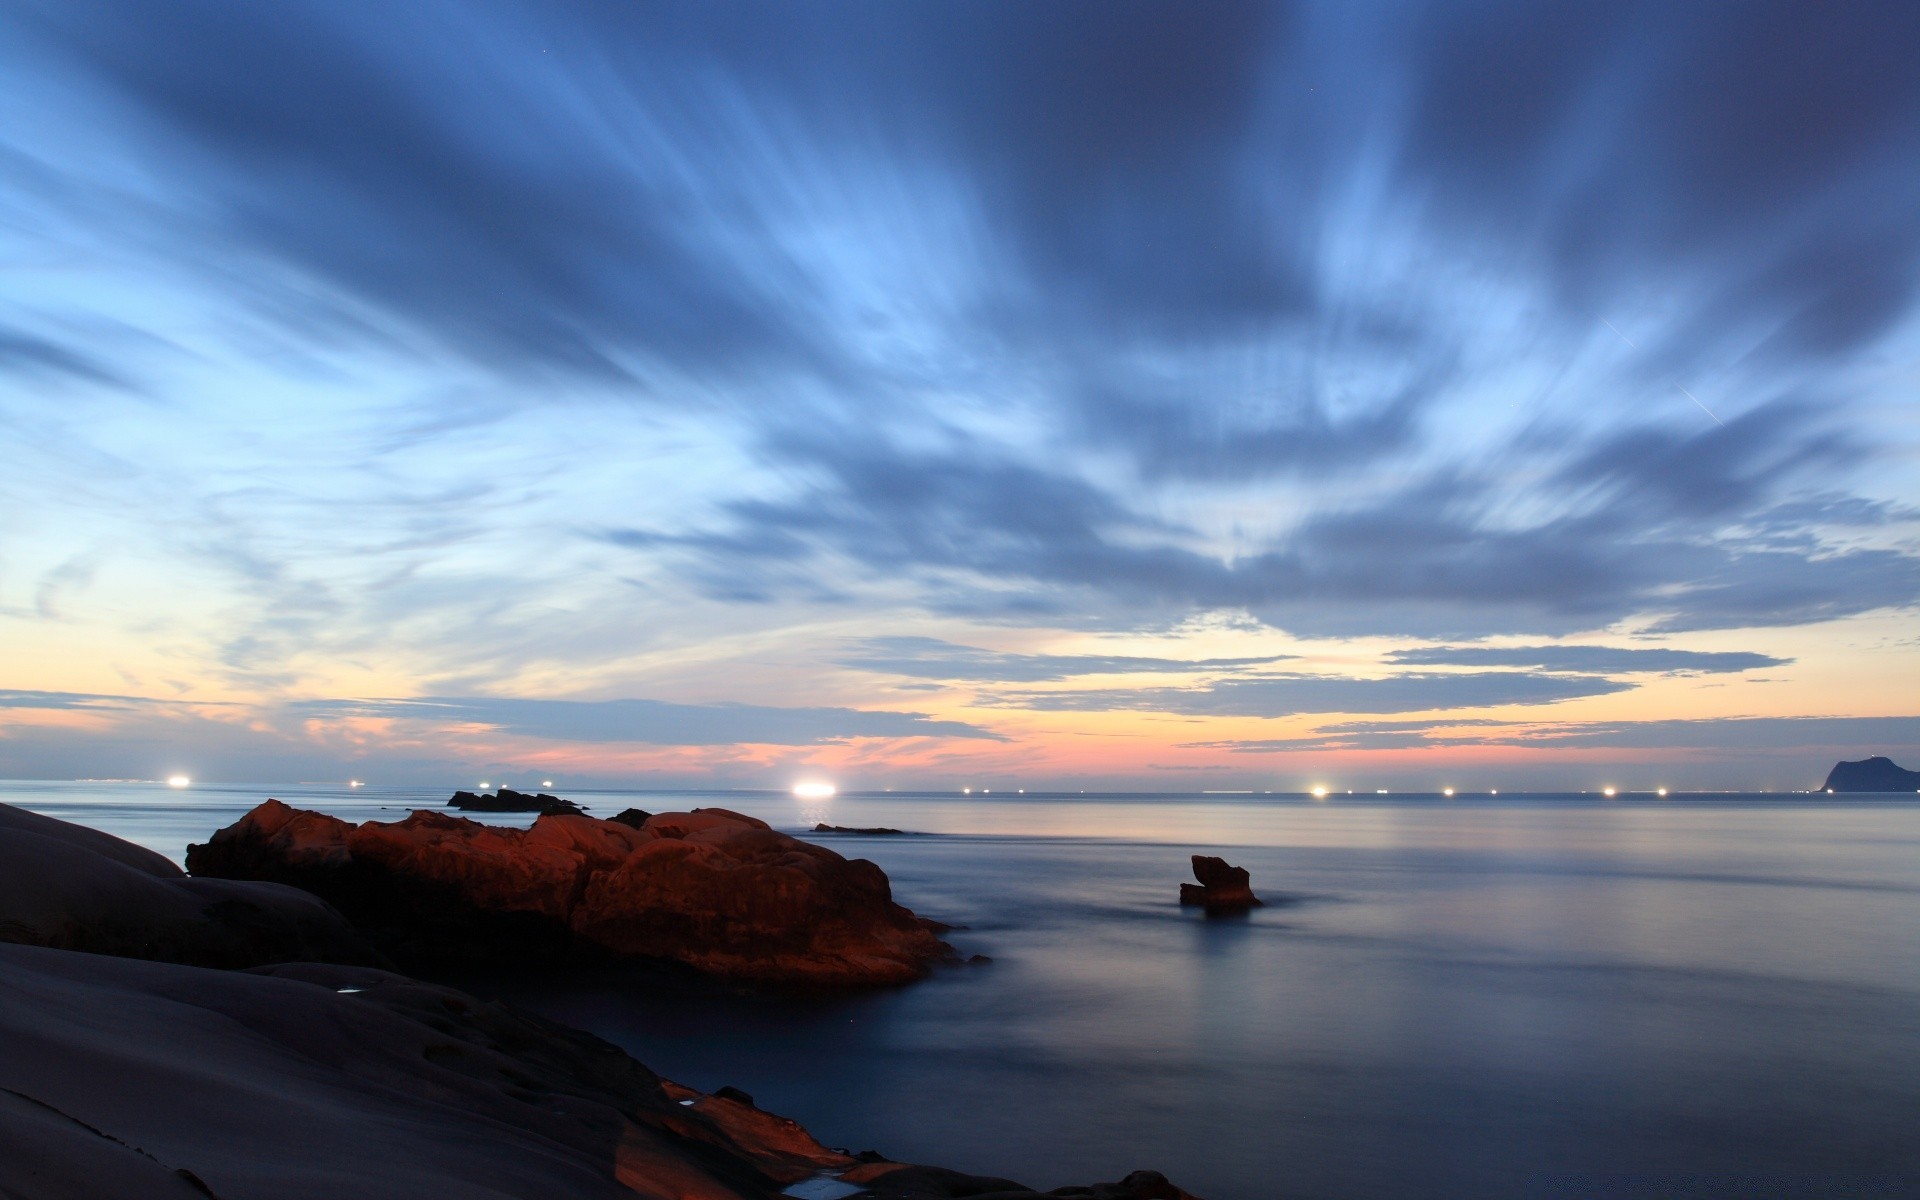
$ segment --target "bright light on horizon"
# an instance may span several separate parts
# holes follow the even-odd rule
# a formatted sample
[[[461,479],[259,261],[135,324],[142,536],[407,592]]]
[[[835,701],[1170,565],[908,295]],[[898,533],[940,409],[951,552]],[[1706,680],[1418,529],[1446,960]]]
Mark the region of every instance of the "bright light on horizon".
[[[1443,789],[1443,795],[1447,797],[1451,797],[1455,795],[1455,789],[1452,787],[1447,787]]]
[[[166,780],[167,786],[178,789],[189,787],[192,781],[187,775],[172,775]]]
[[[805,799],[827,799],[835,796],[837,790],[833,784],[824,782],[804,782],[795,784],[792,788],[792,793],[795,797]]]
[[[1324,786],[1316,786],[1311,789],[1313,795],[1317,798],[1324,798],[1328,793],[1329,789]]]
[[[1603,795],[1610,798],[1616,796],[1617,792],[1616,788],[1612,786],[1608,786],[1603,789]]]

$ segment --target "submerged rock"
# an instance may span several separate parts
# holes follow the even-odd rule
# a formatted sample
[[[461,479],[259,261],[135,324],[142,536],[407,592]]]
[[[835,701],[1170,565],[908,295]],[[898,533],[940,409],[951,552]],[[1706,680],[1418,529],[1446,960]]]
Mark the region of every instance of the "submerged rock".
[[[1874,756],[1863,760],[1838,762],[1831,771],[1823,786],[1823,790],[1838,792],[1920,792],[1920,772],[1903,769],[1885,756]]]
[[[188,853],[188,867],[196,876],[270,880],[306,889],[336,905],[371,940],[404,965],[481,965],[512,968],[613,959],[670,961],[728,980],[831,986],[900,984],[917,978],[954,953],[922,920],[892,900],[889,880],[879,866],[780,834],[756,819],[718,808],[651,815],[638,827],[576,815],[541,815],[529,830],[502,828],[430,811],[417,811],[401,822],[358,825],[269,800]]]
[[[835,833],[869,835],[903,835],[905,831],[888,827],[848,827],[819,823],[814,826],[812,831],[818,833]]]
[[[1239,911],[1264,904],[1251,892],[1249,872],[1244,868],[1233,866],[1218,857],[1193,855],[1191,860],[1193,873],[1200,884],[1182,884],[1180,888],[1180,904],[1185,905],[1204,906],[1209,913]]]
[[[545,793],[529,794],[503,787],[496,793],[477,794],[466,791],[457,791],[447,802],[447,806],[460,810],[503,813],[514,812],[531,812],[546,815],[579,815],[585,812],[584,807]]]
[[[386,961],[340,914],[312,894],[273,883],[190,878],[165,857],[102,832],[0,804],[0,941],[213,967],[242,968],[300,960],[378,964]]]

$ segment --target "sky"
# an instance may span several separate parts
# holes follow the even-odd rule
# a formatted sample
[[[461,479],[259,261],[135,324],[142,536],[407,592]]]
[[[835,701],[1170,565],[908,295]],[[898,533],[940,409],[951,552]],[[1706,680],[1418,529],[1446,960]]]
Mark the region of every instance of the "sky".
[[[1811,787],[1837,758],[1920,759],[1920,7],[1909,3],[1031,2],[776,4],[21,0],[0,18],[0,777],[618,784],[643,786],[1220,789]]]

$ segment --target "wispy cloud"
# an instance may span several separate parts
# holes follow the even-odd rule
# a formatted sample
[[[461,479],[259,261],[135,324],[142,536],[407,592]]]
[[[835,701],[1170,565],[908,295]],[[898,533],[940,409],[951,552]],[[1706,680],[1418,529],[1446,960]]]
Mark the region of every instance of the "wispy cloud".
[[[1295,657],[1288,655],[1238,658],[1184,659],[1119,655],[1081,654],[1050,655],[991,651],[924,637],[903,636],[863,639],[853,652],[837,660],[840,665],[871,672],[940,680],[1023,683],[1048,682],[1093,675],[1128,674],[1207,673],[1237,671],[1266,666]]]
[[[1419,647],[1389,652],[1385,660],[1396,664],[1489,667],[1525,667],[1558,673],[1731,673],[1784,665],[1792,660],[1754,652],[1714,652],[1659,648],[1614,647],[1591,645],[1545,645],[1512,647],[1465,646]]]
[[[1391,713],[1544,704],[1629,690],[1633,684],[1583,675],[1561,675],[1503,672],[1415,673],[1378,678],[1356,678],[1305,674],[1222,680],[1202,688],[1154,688],[1004,693],[989,702],[1014,707],[1049,711],[1094,711],[1135,710],[1219,716],[1276,717],[1324,713]]]
[[[299,714],[321,718],[362,717],[446,725],[479,724],[512,735],[569,742],[628,743],[668,746],[707,746],[753,744],[800,746],[826,744],[865,738],[958,738],[1005,740],[999,734],[964,722],[937,720],[920,713],[827,707],[787,708],[741,704],[693,705],[642,699],[591,701],[469,697],[426,697],[409,700],[306,700],[290,706]]]

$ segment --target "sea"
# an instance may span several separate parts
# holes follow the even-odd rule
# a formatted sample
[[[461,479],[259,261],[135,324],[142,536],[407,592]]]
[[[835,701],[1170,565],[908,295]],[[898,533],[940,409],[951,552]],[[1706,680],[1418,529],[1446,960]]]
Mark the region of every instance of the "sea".
[[[733,1084],[831,1144],[1054,1188],[1154,1168],[1207,1200],[1283,1197],[1908,1197],[1920,1195],[1920,796],[1685,794],[1328,795],[888,793],[805,799],[775,792],[562,791],[598,814],[724,806],[800,835],[818,822],[907,832],[806,835],[885,868],[901,903],[957,927],[948,940],[992,963],[951,967],[901,990],[797,1000],[590,975],[476,985],[619,1044],[661,1074],[706,1090]],[[107,830],[175,858],[267,796],[363,821],[444,804],[446,792],[324,785],[220,786],[0,782],[0,801]],[[1210,917],[1176,902],[1195,852],[1245,865],[1266,905],[1241,917]]]

